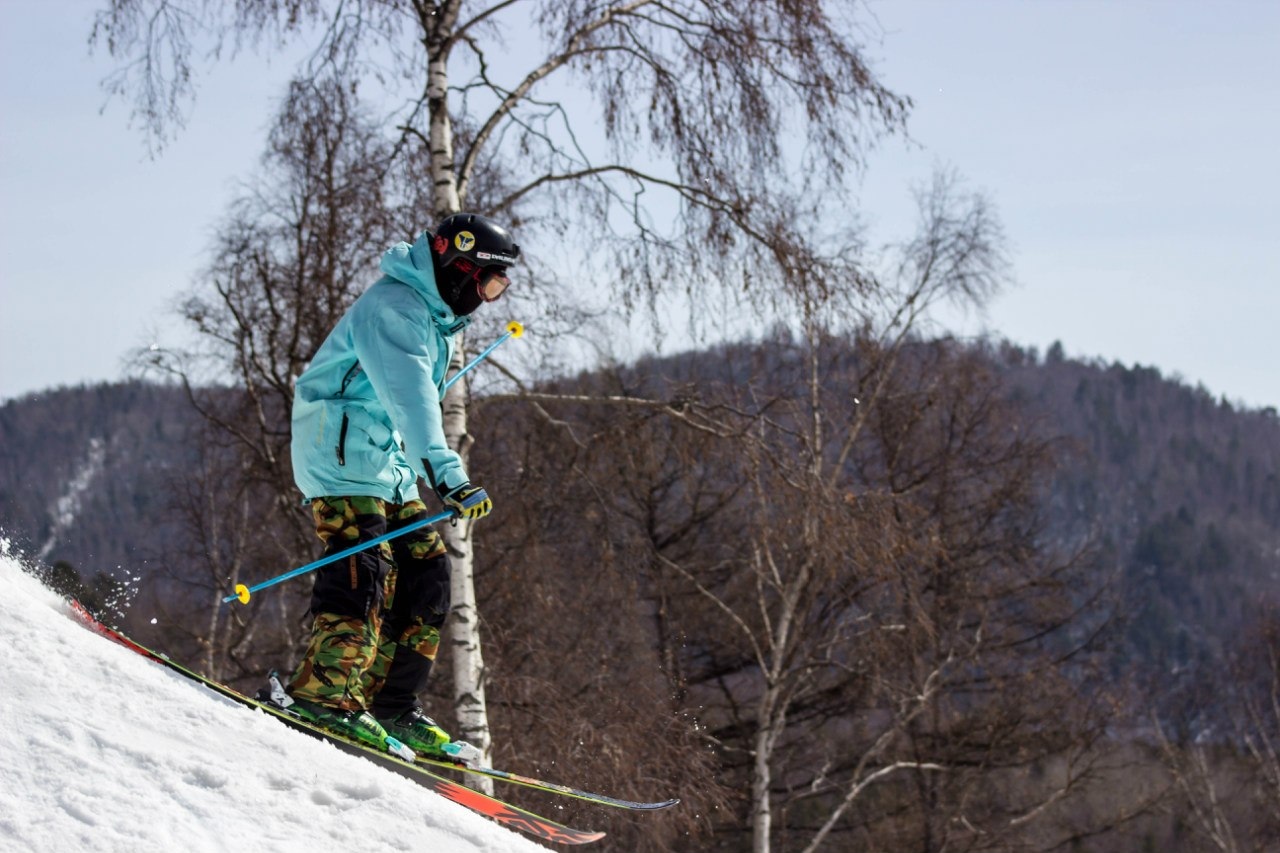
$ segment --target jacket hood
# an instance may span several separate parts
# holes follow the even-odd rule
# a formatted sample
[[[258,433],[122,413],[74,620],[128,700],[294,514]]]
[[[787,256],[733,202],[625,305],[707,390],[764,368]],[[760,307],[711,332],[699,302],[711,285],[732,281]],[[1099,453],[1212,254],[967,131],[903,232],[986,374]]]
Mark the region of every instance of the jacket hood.
[[[458,316],[441,297],[436,282],[430,244],[433,236],[428,232],[423,232],[412,245],[406,242],[400,242],[385,252],[380,262],[380,270],[387,276],[410,286],[423,297],[434,321],[445,335],[455,334],[468,326],[472,318],[468,316]]]

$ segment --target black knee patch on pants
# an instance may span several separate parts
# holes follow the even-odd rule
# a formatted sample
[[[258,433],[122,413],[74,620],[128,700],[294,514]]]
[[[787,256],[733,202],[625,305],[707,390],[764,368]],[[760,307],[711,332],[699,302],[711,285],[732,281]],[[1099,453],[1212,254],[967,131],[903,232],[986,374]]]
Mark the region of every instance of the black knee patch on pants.
[[[413,559],[397,547],[396,552],[397,577],[391,608],[384,622],[383,632],[385,636],[398,641],[402,639],[406,631],[418,624],[438,629],[445,625],[451,605],[450,567],[448,557],[442,554],[425,559]]]
[[[439,642],[439,632],[446,622],[451,605],[450,564],[438,534],[431,532],[425,537],[412,537],[406,541],[393,543],[396,572],[395,587],[389,610],[383,615],[382,636],[392,643],[393,656],[389,664],[386,677],[374,698],[371,710],[379,717],[393,717],[419,704],[418,695],[425,690]]]
[[[373,546],[318,569],[311,600],[311,612],[338,614],[365,619],[377,617],[382,606],[383,587],[389,568],[380,548]],[[355,541],[335,536],[326,542],[325,555],[337,553],[361,542],[365,542],[386,532],[387,522],[385,516],[369,514],[356,516],[354,520],[359,536]]]

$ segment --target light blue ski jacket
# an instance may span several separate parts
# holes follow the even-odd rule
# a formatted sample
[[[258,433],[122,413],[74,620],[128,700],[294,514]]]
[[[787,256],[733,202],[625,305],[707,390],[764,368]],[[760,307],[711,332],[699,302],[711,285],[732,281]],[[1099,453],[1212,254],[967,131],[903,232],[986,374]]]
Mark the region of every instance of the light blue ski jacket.
[[[423,476],[431,486],[447,491],[469,480],[459,457],[445,442],[440,397],[452,350],[452,336],[470,324],[470,317],[458,317],[441,298],[436,287],[430,249],[431,234],[425,232],[412,245],[402,242],[386,251],[379,264],[384,275],[364,292],[338,322],[296,383],[292,414],[292,461],[295,481],[305,499],[327,496],[371,496],[402,504],[418,496],[416,476]]]

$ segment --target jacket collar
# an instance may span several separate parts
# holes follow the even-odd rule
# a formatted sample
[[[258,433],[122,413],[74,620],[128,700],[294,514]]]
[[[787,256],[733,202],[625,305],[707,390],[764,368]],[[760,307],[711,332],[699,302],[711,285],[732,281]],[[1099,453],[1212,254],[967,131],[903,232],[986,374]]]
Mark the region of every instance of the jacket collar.
[[[436,283],[430,247],[431,233],[423,232],[412,245],[402,241],[386,251],[380,262],[380,269],[384,274],[413,288],[425,301],[435,324],[444,336],[451,336],[468,327],[473,319],[469,316],[458,316],[447,304],[440,295]]]

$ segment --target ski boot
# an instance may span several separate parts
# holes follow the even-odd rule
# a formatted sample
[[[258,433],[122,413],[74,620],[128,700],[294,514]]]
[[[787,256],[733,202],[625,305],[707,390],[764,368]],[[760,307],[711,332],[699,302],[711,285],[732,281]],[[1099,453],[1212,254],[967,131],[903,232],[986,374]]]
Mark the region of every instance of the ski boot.
[[[290,696],[284,689],[276,673],[272,672],[269,677],[268,685],[258,692],[258,700],[273,705],[279,709],[340,737],[390,753],[407,761],[413,761],[415,757],[413,751],[396,738],[391,736],[373,716],[365,711],[349,711],[321,704],[307,699]]]
[[[435,758],[468,766],[478,766],[481,756],[478,748],[464,741],[455,741],[416,705],[398,715],[377,719],[389,735],[403,743],[416,753]]]

